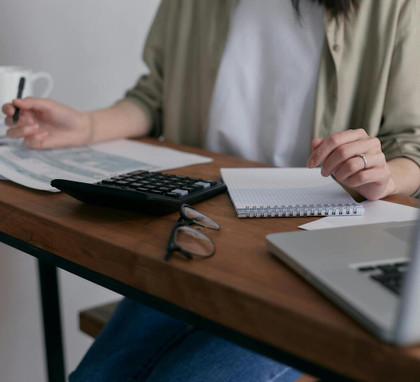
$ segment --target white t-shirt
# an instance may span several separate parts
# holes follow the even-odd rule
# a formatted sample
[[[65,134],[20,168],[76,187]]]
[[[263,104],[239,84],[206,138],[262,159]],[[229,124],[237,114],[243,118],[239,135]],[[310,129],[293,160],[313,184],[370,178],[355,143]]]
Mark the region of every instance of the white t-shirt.
[[[232,14],[229,34],[216,81],[209,117],[206,147],[211,150],[239,156],[247,159],[269,163],[282,167],[304,167],[310,151],[312,121],[319,64],[324,37],[322,8],[316,1],[300,0],[301,19],[298,18],[290,0],[240,0]]]

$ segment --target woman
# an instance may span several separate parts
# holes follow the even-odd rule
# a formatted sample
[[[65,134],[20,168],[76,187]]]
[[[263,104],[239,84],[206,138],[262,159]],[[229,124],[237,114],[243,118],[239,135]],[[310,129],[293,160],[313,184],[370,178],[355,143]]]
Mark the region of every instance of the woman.
[[[79,145],[117,138],[151,135],[186,144],[199,146],[281,166],[322,166],[322,176],[332,175],[368,199],[375,200],[394,193],[417,195],[420,184],[420,87],[418,83],[420,63],[418,44],[420,40],[420,0],[396,0],[392,2],[369,0],[312,1],[244,0],[163,0],[157,14],[145,45],[144,58],[150,70],[123,99],[107,109],[81,113],[51,100],[30,99],[16,100],[3,107],[10,137],[23,137],[27,147],[43,148]],[[235,380],[289,381],[298,378],[299,372],[279,363],[253,353],[126,299],[121,304],[70,380],[224,381]],[[15,126],[11,121],[16,105],[21,108],[21,117]]]

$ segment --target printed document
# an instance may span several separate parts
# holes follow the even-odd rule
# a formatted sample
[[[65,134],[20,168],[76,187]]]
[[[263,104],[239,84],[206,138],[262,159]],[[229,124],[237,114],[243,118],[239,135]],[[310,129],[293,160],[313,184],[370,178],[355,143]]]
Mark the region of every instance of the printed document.
[[[51,180],[58,178],[90,183],[94,183],[112,176],[136,170],[161,171],[196,164],[210,162],[211,158],[183,152],[176,150],[138,142],[122,139],[93,145],[60,149],[35,150],[24,147],[21,142],[16,141],[5,144],[0,144],[0,176],[30,188],[54,192],[59,191],[50,185]]]

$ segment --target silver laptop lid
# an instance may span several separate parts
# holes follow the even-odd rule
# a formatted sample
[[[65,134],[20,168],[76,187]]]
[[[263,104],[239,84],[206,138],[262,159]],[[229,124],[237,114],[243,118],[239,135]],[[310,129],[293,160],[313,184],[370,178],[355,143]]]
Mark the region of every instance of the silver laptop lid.
[[[419,241],[420,231],[420,221],[416,222],[395,222],[309,231],[301,231],[271,234],[266,237],[267,249],[286,263],[373,333],[384,340],[396,344],[403,344],[420,341],[420,308],[416,300],[416,290],[420,291],[420,245]],[[370,265],[399,261],[413,259],[413,267],[408,266],[400,297],[390,291],[384,286],[358,270],[354,265]],[[409,280],[406,279],[410,272]]]
[[[417,226],[415,230],[411,252],[410,266],[405,277],[397,318],[395,332],[395,343],[400,344],[405,344],[413,342],[418,342],[420,339],[420,219],[418,219]]]

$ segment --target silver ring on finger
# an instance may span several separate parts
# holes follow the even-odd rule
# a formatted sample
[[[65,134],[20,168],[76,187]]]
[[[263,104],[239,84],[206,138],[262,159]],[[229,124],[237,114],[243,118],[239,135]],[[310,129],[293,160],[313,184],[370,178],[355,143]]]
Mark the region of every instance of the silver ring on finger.
[[[368,161],[367,161],[365,153],[360,153],[359,155],[362,159],[364,163],[364,168],[362,169],[366,169],[368,165]]]

